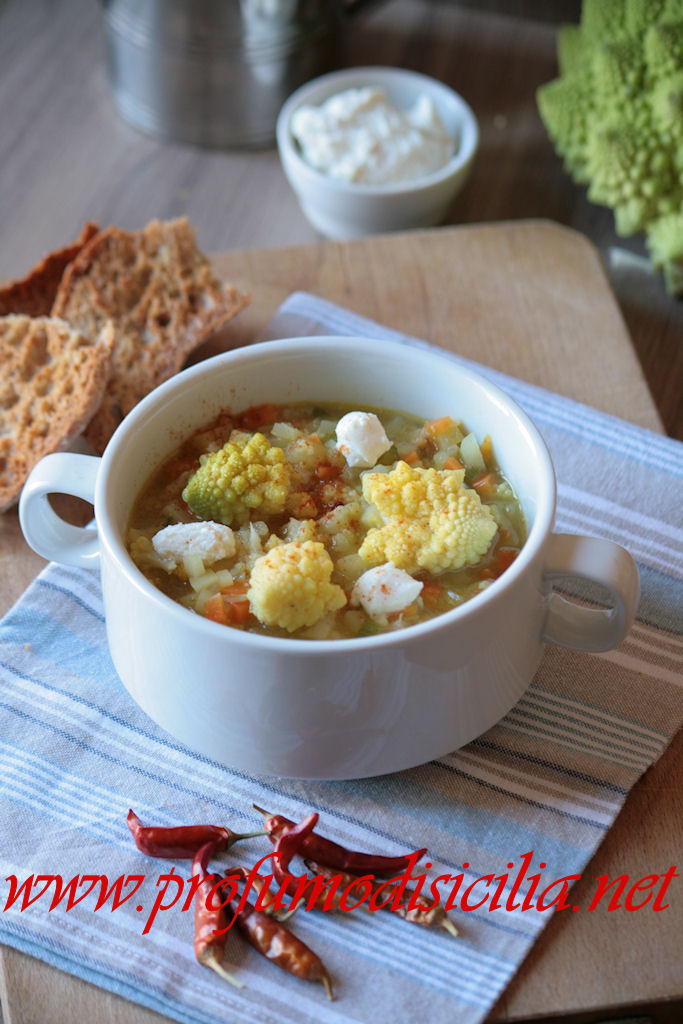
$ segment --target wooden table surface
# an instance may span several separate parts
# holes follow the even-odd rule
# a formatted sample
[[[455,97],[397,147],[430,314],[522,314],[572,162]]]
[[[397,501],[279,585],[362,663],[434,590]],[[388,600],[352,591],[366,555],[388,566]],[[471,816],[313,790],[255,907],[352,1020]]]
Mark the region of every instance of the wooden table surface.
[[[225,253],[218,265],[254,290],[255,301],[241,323],[245,338],[262,325],[291,287],[308,288],[391,323],[392,290],[377,283],[387,241],[377,243],[364,281],[348,265],[353,248],[314,245],[320,239],[304,219],[282,175],[275,150],[209,151],[159,142],[134,132],[115,113],[104,75],[98,5],[92,0],[0,0],[0,278],[22,275],[43,252],[75,236],[86,218],[136,229],[152,217],[190,216],[204,250]],[[464,94],[481,120],[481,147],[474,174],[448,214],[451,225],[542,218],[575,228],[595,245],[617,300],[612,312],[631,335],[618,350],[619,365],[610,367],[599,334],[575,339],[579,367],[599,367],[598,372],[562,374],[556,362],[534,363],[534,347],[517,364],[502,345],[483,352],[490,363],[645,425],[683,439],[683,303],[666,295],[661,280],[642,267],[643,239],[618,239],[609,212],[586,202],[585,192],[570,183],[553,152],[534,108],[534,88],[555,75],[554,17],[576,17],[577,4],[532,2],[463,4],[423,0],[389,0],[354,18],[345,44],[346,64],[397,64],[432,73]],[[493,1019],[529,1019],[554,1012],[585,1023],[643,1006],[659,1021],[680,1020],[681,980],[670,919],[656,943],[643,948],[631,921],[627,934],[613,921],[590,914],[580,924],[556,918],[493,1014]],[[590,867],[590,875],[665,870],[674,861],[681,823],[679,742],[641,781]],[[6,950],[0,988],[5,1024],[36,1024],[64,975]],[[103,994],[95,1018],[101,1021],[159,1021],[157,1016]],[[41,563],[22,550],[21,571],[9,581],[5,574],[0,600],[5,608]],[[438,317],[422,299],[412,303],[412,321],[392,324],[425,336]],[[90,987],[73,981],[68,1019],[77,1021],[93,1014]],[[17,520],[0,521],[0,542],[13,546]],[[253,249],[306,245],[255,257]],[[417,267],[423,254],[418,243],[411,250]],[[509,257],[518,264],[522,254],[512,249]]]

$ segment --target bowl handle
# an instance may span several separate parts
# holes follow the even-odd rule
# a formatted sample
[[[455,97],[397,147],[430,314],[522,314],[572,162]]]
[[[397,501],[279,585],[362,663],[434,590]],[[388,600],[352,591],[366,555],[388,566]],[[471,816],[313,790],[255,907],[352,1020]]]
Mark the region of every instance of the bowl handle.
[[[591,652],[605,651],[616,647],[623,640],[633,624],[639,593],[639,575],[635,561],[623,547],[609,540],[570,534],[552,534],[545,557],[544,580],[550,591],[542,640],[558,645]],[[612,599],[613,607],[607,610],[585,607],[563,597],[552,590],[553,582],[572,577],[592,581],[606,587]]]
[[[40,555],[50,560],[81,567],[95,569],[99,563],[99,547],[97,527],[78,527],[66,522],[51,507],[47,496],[52,493],[65,493],[93,503],[96,483],[101,461],[100,457],[65,452],[47,455],[36,464],[24,485],[19,504],[19,516],[21,528],[27,543]]]

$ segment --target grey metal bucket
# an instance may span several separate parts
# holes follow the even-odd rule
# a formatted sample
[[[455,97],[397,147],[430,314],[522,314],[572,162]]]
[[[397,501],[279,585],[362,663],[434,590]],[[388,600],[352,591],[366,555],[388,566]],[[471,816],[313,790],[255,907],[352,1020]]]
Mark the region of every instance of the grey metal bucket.
[[[277,114],[287,96],[301,84],[334,66],[340,29],[346,10],[357,5],[341,0],[102,0],[108,75],[116,107],[124,119],[139,130],[169,140],[216,147],[258,146],[272,142]]]

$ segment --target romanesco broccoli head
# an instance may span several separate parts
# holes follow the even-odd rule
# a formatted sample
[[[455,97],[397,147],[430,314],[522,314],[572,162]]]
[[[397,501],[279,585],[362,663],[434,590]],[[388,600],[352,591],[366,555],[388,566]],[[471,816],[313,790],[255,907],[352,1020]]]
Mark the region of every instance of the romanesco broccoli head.
[[[617,233],[624,236],[643,231],[648,235],[653,222],[683,211],[683,0],[583,0],[580,25],[560,26],[557,39],[560,76],[540,87],[537,94],[538,109],[553,144],[575,182],[589,185],[588,198],[613,209]],[[681,278],[675,267],[665,277],[670,291]],[[667,222],[675,226],[680,222],[675,218]]]
[[[360,556],[372,566],[388,561],[410,573],[422,569],[436,573],[476,563],[488,549],[498,527],[490,509],[482,504],[477,493],[463,486],[464,470],[443,470],[414,468],[402,461],[389,473],[370,473],[363,477],[363,497],[375,506],[384,520],[384,524],[369,531],[360,549]]]
[[[326,612],[338,610],[346,604],[347,598],[342,588],[330,582],[333,563],[323,544],[310,540],[279,545],[257,560],[252,569],[248,597],[252,613],[265,625],[277,626],[289,632],[314,625]]]
[[[284,452],[278,446],[271,446],[263,434],[257,433],[251,436],[241,434],[226,443],[220,450],[201,457],[199,468],[190,478],[182,493],[183,498],[193,512],[202,519],[215,521],[228,525],[247,522],[254,511],[260,516],[280,513],[284,509],[291,482],[291,468],[285,460]]]

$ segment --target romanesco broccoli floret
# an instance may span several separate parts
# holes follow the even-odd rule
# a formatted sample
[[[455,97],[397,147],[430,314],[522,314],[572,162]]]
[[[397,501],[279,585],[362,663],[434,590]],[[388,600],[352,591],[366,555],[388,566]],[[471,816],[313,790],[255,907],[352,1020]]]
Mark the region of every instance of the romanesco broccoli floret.
[[[190,478],[181,495],[195,515],[202,519],[215,521],[228,525],[247,522],[253,513],[263,516],[283,512],[291,481],[291,469],[281,448],[270,445],[262,433],[247,435],[242,433],[236,435],[219,450],[210,454],[201,456],[199,468]]]
[[[625,0],[583,0],[581,12],[581,23],[587,38],[598,42],[606,38],[610,38],[624,29],[626,14],[626,5]]]
[[[661,133],[670,133],[678,145],[683,143],[683,68],[674,74],[661,79],[652,87],[651,102],[652,113],[655,125]]]
[[[557,53],[559,69],[563,76],[569,73],[589,66],[593,51],[593,47],[587,44],[580,26],[568,23],[559,25],[557,41]]]
[[[538,90],[537,101],[543,121],[557,151],[564,160],[566,170],[578,184],[582,184],[588,181],[586,169],[586,149],[590,116],[595,104],[592,69],[577,70],[544,85]]]
[[[647,29],[644,39],[644,49],[646,62],[653,81],[674,74],[683,67],[683,20],[678,21],[663,21],[652,25]]]
[[[257,560],[252,569],[248,597],[252,613],[265,625],[277,626],[289,632],[313,625],[325,614],[343,607],[348,601],[342,588],[329,581],[334,565],[323,544],[314,540],[279,545]]]
[[[366,501],[374,505],[384,521],[382,526],[370,529],[360,548],[360,556],[371,565],[389,562],[409,573],[422,569],[436,573],[476,563],[489,548],[497,527],[490,509],[482,504],[476,491],[463,487],[464,470],[441,470],[412,467],[401,461],[390,473],[367,473],[363,478],[363,495]]]
[[[627,236],[643,230],[648,235],[653,222],[683,211],[683,0],[584,0],[580,25],[561,27],[558,34],[559,77],[541,86],[537,94],[538,110],[555,147],[576,182],[588,184],[588,198],[613,209],[617,233]],[[668,289],[675,288],[680,275],[673,271],[666,277]],[[667,231],[676,230],[680,219],[672,216]]]
[[[647,68],[645,60],[642,37],[631,37],[623,35],[603,43],[595,50],[592,63],[595,92],[595,109],[599,118],[608,117],[613,113],[622,111],[626,105],[637,104],[643,100]]]
[[[634,35],[642,33],[651,25],[657,21],[683,17],[683,0],[626,0],[625,7],[624,27],[629,34]]]
[[[625,237],[643,229],[649,222],[669,210],[671,205],[680,201],[681,187],[677,181],[673,146],[669,143],[665,144],[645,117],[637,118],[630,115],[617,116],[592,135],[587,148],[587,166],[590,178],[588,193],[589,199],[611,206],[614,212],[617,233]]]
[[[673,294],[683,294],[683,209],[676,212],[663,216],[649,226],[647,237],[647,242],[653,265],[663,271],[667,290]]]

